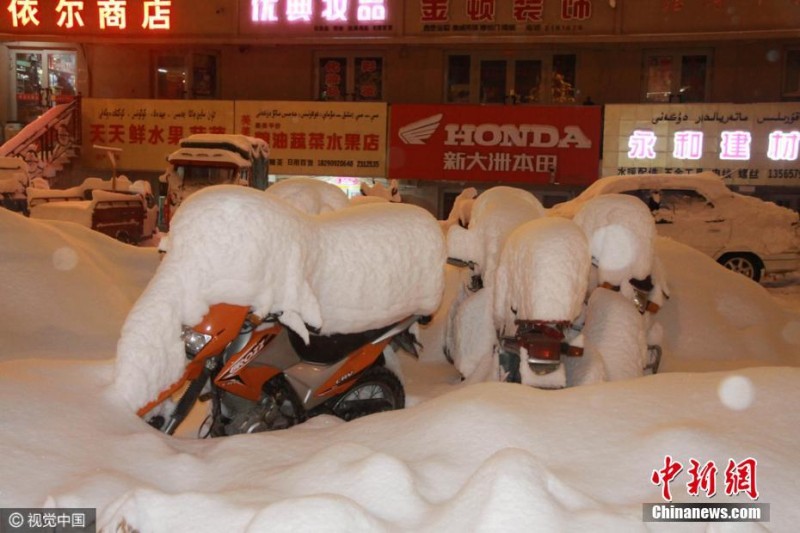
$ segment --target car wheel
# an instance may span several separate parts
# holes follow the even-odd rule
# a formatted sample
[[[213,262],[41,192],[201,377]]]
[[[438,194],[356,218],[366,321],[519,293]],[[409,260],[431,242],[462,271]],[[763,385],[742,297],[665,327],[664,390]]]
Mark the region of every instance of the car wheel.
[[[763,264],[757,256],[749,253],[732,253],[726,254],[719,258],[718,262],[725,267],[735,272],[742,274],[751,279],[757,282],[761,279]]]

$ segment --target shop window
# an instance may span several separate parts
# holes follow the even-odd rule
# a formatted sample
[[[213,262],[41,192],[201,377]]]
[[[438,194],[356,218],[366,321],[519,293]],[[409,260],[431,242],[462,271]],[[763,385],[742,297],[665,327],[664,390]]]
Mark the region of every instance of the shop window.
[[[541,101],[540,91],[542,70],[542,61],[538,60],[519,60],[515,62],[514,85],[514,95],[522,103],[536,104]]]
[[[214,53],[176,53],[174,54],[157,54],[155,60],[155,78],[156,82],[155,93],[156,98],[165,99],[218,99],[218,55]]]
[[[782,94],[783,98],[789,100],[800,100],[800,49],[788,49],[785,54]]]
[[[383,76],[384,66],[383,58],[377,55],[344,53],[328,56],[318,56],[317,61],[317,98],[321,100],[336,101],[380,101],[384,100]]]
[[[192,54],[192,97],[195,99],[213,99],[218,97],[217,84],[217,59],[216,55],[210,54]]]
[[[50,106],[70,101],[76,95],[76,55],[75,51],[36,49],[11,49],[11,61],[15,74],[11,81],[14,97],[12,115],[16,115],[16,120],[23,123],[28,123],[37,117]]]
[[[679,53],[648,53],[645,58],[645,66],[644,70],[645,84],[644,102],[707,102],[710,70],[710,54],[702,53],[683,54]]]
[[[446,90],[445,101],[450,103],[515,104],[535,104],[574,103],[576,95],[575,83],[576,77],[576,56],[572,54],[557,54],[534,58],[522,57],[512,59],[492,57],[485,54],[464,55],[459,53],[447,56]]]
[[[507,62],[503,60],[486,60],[480,62],[480,95],[481,103],[504,103],[506,95]]]
[[[470,100],[470,70],[471,58],[467,55],[452,55],[448,57],[447,95],[446,100],[449,103],[468,103]]]
[[[575,55],[567,54],[553,56],[553,62],[551,88],[552,103],[575,103]]]

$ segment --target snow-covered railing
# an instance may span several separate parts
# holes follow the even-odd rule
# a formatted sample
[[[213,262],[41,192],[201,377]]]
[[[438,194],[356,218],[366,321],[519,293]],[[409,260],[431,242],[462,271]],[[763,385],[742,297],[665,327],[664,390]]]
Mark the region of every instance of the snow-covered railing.
[[[54,178],[57,169],[76,155],[74,149],[80,145],[81,127],[80,96],[76,96],[72,101],[54,106],[26,126],[17,134],[0,147],[0,156],[21,157],[28,163],[30,178],[42,177],[48,179]]]

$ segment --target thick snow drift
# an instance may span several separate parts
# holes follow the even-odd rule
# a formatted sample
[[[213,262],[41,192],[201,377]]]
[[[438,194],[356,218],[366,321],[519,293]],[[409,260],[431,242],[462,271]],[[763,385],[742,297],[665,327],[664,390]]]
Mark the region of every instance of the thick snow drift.
[[[349,206],[349,201],[344,191],[331,183],[308,177],[293,177],[279,181],[266,189],[267,193],[277,195],[298,209],[309,214],[317,214],[330,211],[334,211]]]
[[[506,241],[501,256],[494,285],[494,314],[496,328],[512,331],[514,320],[573,321],[581,314],[588,285],[591,262],[587,240],[580,228],[572,221],[560,218],[540,218],[524,224],[513,231]]]
[[[39,352],[51,357],[71,357],[71,347],[81,346],[82,357],[91,357],[97,350],[107,358],[113,351],[115,342],[109,342],[109,332],[118,333],[132,305],[158,265],[158,254],[154,248],[140,248],[123,244],[105,235],[70,222],[34,220],[4,209],[0,209],[0,294],[0,360],[11,357],[35,343]]]
[[[493,282],[495,269],[506,238],[518,226],[528,221],[544,216],[545,210],[537,198],[529,192],[514,187],[498,186],[489,189],[478,196],[474,201],[471,208],[468,229],[455,225],[450,227],[447,234],[447,247],[448,257],[474,263],[476,274],[482,274],[489,284]]]
[[[31,220],[0,209],[0,318],[0,428],[0,507],[96,507],[99,531],[183,532],[338,531],[729,531],[795,531],[800,515],[795,500],[800,469],[800,414],[795,407],[800,401],[800,314],[783,307],[765,288],[727,270],[700,253],[673,241],[657,239],[656,250],[670,279],[671,294],[657,318],[665,327],[663,374],[556,391],[543,391],[512,384],[463,385],[448,365],[401,357],[411,407],[347,422],[322,416],[287,431],[200,441],[162,435],[136,417],[114,388],[114,348],[125,313],[159,266],[155,251],[128,246],[78,225]],[[684,503],[749,503],[747,494],[725,495],[725,466],[731,460],[757,459],[758,502],[771,504],[771,522],[744,524],[651,524],[642,522],[642,502],[661,502],[661,488],[651,481],[652,472],[662,468],[667,454],[686,468],[671,482],[673,501]],[[716,496],[694,496],[687,493],[689,459],[718,465]],[[442,344],[423,338],[430,350]]]
[[[443,230],[446,234],[451,226],[456,225],[466,228],[469,226],[473,204],[475,199],[478,195],[477,189],[470,187],[463,190],[455,199],[450,212],[446,220],[440,221]]]
[[[243,187],[228,185],[209,187],[189,197],[174,217],[167,242],[161,242],[167,253],[156,274],[129,314],[119,340],[116,381],[118,390],[135,409],[144,404],[180,377],[186,359],[180,338],[181,324],[196,324],[213,304],[221,302],[252,306],[260,316],[279,312],[281,321],[307,339],[307,325],[320,329],[321,333],[350,333],[387,325],[413,314],[432,314],[440,303],[444,285],[444,242],[436,220],[422,208],[398,204],[363,205],[312,217],[292,207],[278,196]]]
[[[630,196],[619,194],[611,194],[596,197],[585,203],[574,217],[575,223],[583,229],[588,239],[592,258],[599,270],[599,283],[607,282],[618,286],[632,278],[642,279],[651,275],[653,258],[653,241],[656,235],[654,220],[646,206],[639,200]]]

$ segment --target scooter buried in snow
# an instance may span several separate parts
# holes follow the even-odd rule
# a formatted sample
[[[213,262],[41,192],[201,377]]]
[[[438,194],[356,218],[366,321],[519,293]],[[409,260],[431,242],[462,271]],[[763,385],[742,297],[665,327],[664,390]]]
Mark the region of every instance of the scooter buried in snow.
[[[417,322],[424,322],[426,317],[412,316],[386,327],[353,334],[311,335],[308,344],[296,333],[278,321],[279,315],[259,317],[246,306],[215,304],[198,325],[183,328],[183,338],[188,363],[182,379],[137,413],[162,432],[172,435],[197,402],[211,401],[210,413],[200,428],[199,437],[212,437],[284,429],[321,414],[331,414],[347,421],[377,412],[404,408],[405,391],[397,375],[387,367],[384,351],[390,344],[416,355],[416,340],[410,329]],[[184,389],[173,409],[154,409]]]
[[[499,360],[500,369],[506,377],[504,381],[522,383],[522,374],[528,370],[537,376],[546,376],[562,370],[562,356],[579,357],[583,356],[583,347],[570,344],[566,339],[573,323],[565,321],[515,320],[516,331],[513,336],[501,335],[498,340]],[[544,379],[539,388],[563,388],[562,379],[550,380]]]
[[[514,320],[515,332],[511,335],[499,334],[497,346],[499,369],[503,381],[521,383],[532,380],[537,388],[550,389],[559,389],[566,387],[566,377],[564,365],[565,358],[580,357],[584,355],[583,340],[581,332],[583,326],[580,322],[564,321],[526,320]],[[650,276],[642,280],[636,279],[629,279],[633,292],[632,302],[639,314],[656,314],[660,306],[650,300],[650,295],[654,288]],[[660,345],[649,343],[646,347],[646,360],[641,374],[656,374],[659,369],[662,353]],[[598,288],[617,292],[621,289],[604,282]]]
[[[576,331],[576,326],[569,322],[520,320],[516,322],[517,330],[513,336],[499,336],[498,341],[498,362],[502,380],[507,382],[522,383],[528,381],[524,375],[535,376],[532,380],[536,382],[535,387],[545,389],[560,389],[566,386],[566,378],[563,358],[581,358],[585,349],[566,340],[570,333]],[[641,372],[654,374],[658,372],[661,358],[661,347],[657,345],[647,345],[647,362]]]

